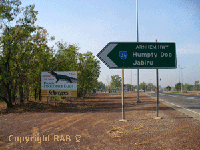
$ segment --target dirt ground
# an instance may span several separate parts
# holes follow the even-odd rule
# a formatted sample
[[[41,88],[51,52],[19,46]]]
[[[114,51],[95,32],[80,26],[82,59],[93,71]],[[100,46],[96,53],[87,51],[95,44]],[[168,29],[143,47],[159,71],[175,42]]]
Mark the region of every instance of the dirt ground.
[[[76,149],[86,150],[113,149],[118,150],[127,149],[166,149],[195,150],[200,149],[200,122],[165,105],[160,103],[159,115],[163,119],[153,119],[156,115],[156,101],[142,93],[140,93],[140,99],[142,103],[136,103],[137,93],[125,93],[125,118],[128,122],[121,122],[118,120],[122,119],[121,106],[121,94],[98,93],[86,98],[73,100],[72,106],[72,110],[70,110],[70,103],[49,104],[48,108],[46,103],[37,103],[33,101],[6,111],[2,111],[0,118],[0,149],[21,150],[44,150],[49,149],[53,150]]]

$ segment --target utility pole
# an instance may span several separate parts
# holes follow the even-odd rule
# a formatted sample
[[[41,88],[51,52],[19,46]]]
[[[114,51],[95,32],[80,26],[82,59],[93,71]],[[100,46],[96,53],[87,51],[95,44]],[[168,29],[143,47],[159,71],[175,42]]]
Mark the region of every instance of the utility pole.
[[[185,67],[181,67],[181,76],[182,80],[181,87],[181,93],[183,93],[183,78],[182,69],[187,68]]]
[[[180,65],[178,65],[179,69],[179,84],[180,82]]]
[[[136,24],[137,28],[137,42],[139,42],[139,37],[138,24],[138,0],[136,0],[136,16],[137,20]],[[137,102],[139,103],[140,102],[139,97],[139,69],[137,69]]]

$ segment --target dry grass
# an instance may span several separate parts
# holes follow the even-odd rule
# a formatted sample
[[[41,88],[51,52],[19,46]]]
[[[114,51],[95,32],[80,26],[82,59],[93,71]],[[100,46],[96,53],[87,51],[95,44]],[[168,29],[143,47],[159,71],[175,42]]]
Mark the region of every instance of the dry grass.
[[[145,144],[146,144],[146,142],[143,142],[139,143],[135,143],[134,147],[135,146],[141,146]]]
[[[124,126],[120,127],[116,126],[111,129],[112,130],[107,131],[107,133],[110,137],[114,138],[118,137],[122,137],[120,136],[124,133],[128,133],[126,132],[121,131],[124,130],[126,126]]]
[[[134,130],[138,130],[143,128],[143,126],[141,125],[138,127],[133,127]]]

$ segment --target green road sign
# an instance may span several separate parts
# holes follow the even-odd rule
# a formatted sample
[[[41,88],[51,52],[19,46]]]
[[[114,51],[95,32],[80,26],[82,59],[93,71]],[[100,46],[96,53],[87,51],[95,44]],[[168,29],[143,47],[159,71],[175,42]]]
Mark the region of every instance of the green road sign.
[[[97,58],[98,57],[111,69],[173,69],[177,68],[177,59],[176,54],[175,43],[171,43],[147,42],[110,42],[97,54]]]

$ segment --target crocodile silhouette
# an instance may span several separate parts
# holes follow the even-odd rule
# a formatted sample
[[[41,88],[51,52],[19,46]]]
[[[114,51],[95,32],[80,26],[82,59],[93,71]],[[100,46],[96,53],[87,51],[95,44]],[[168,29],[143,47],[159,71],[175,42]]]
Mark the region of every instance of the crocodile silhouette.
[[[50,68],[51,72],[47,72],[49,73],[57,79],[56,84],[59,80],[70,81],[68,82],[73,83],[73,80],[77,81],[77,79],[72,77],[70,77],[66,75],[61,75],[54,72],[52,68]]]

